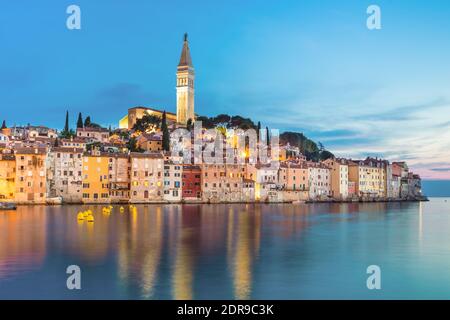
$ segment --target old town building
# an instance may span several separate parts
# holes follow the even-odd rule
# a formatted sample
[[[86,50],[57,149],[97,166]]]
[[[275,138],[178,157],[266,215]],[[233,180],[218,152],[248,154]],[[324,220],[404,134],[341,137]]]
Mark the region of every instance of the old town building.
[[[198,201],[202,199],[202,172],[200,166],[196,165],[183,165],[182,178],[182,199],[185,201]]]
[[[163,194],[164,188],[163,184],[164,180],[163,174],[164,168],[164,156],[160,153],[130,153],[131,175],[130,198],[131,202],[143,203],[154,202],[159,202],[163,201]]]
[[[346,159],[338,158],[331,158],[322,162],[330,168],[331,180],[331,196],[336,199],[343,200],[347,200],[349,192],[348,177],[348,162]]]
[[[109,193],[111,202],[115,203],[128,202],[130,198],[130,163],[128,155],[121,153],[115,154],[109,154],[108,166],[109,174]]]
[[[49,151],[47,158],[47,192],[49,198],[57,197],[61,197],[63,202],[70,203],[77,203],[82,201],[82,184],[83,148],[72,148],[54,147]]]
[[[82,199],[83,203],[110,203],[109,188],[109,154],[89,155],[86,154],[83,158],[82,175]]]
[[[18,203],[26,203],[41,204],[46,203],[46,163],[45,163],[47,151],[45,148],[18,148],[15,150],[16,166],[15,193],[15,201]]]
[[[164,162],[164,200],[171,202],[178,202],[182,200],[182,176],[183,168],[181,164],[175,163],[169,160]]]

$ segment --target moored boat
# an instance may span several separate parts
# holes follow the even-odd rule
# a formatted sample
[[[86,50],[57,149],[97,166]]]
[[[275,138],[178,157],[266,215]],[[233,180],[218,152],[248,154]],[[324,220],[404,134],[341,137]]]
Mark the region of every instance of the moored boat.
[[[16,205],[13,203],[4,202],[0,202],[0,210],[16,210]]]

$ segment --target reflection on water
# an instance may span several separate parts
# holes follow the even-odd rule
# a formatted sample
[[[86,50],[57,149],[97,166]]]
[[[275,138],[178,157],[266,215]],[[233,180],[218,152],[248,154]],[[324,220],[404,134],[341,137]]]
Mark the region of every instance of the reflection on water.
[[[30,216],[22,214],[16,211],[0,212],[0,234],[1,238],[0,245],[0,279],[12,276],[19,274],[25,270],[32,270],[40,267],[46,255],[47,218],[44,207],[37,207]]]
[[[0,298],[46,298],[193,299],[226,298],[238,299],[303,298],[421,298],[450,296],[450,288],[442,284],[450,283],[450,277],[444,273],[450,266],[450,202],[435,198],[431,203],[397,203],[289,205],[285,204],[181,205],[143,205],[121,213],[117,205],[110,214],[102,213],[102,206],[19,207],[17,211],[0,212]],[[375,263],[381,266],[383,274],[383,293],[375,293],[365,290],[365,267]],[[71,264],[78,264],[82,270],[82,290],[76,293],[65,288],[65,268]],[[93,210],[95,222],[77,221],[76,216],[79,210]]]

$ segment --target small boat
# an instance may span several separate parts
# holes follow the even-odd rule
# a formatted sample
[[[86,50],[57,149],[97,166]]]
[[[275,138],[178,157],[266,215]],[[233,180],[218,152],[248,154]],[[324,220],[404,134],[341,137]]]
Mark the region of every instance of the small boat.
[[[4,202],[0,202],[0,210],[16,210],[17,207],[16,206],[14,203]]]

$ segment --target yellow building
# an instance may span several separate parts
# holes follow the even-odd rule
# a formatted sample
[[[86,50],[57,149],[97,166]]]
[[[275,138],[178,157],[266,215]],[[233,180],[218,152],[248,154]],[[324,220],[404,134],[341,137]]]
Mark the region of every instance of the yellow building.
[[[82,183],[83,189],[82,199],[83,203],[107,203],[110,201],[109,190],[109,156],[105,154],[99,155],[85,155],[83,158],[83,163],[82,174],[83,178]]]
[[[16,167],[15,190],[15,201],[19,203],[34,204],[42,204],[46,202],[46,158],[47,152],[46,148],[39,148],[24,147],[15,149]]]
[[[348,198],[349,187],[348,183],[349,179],[349,175],[348,162],[346,159],[338,158],[330,158],[322,162],[330,168],[331,178],[331,193],[334,199],[343,200]]]
[[[153,108],[149,108],[141,106],[139,106],[128,109],[128,114],[122,118],[119,122],[119,129],[132,129],[138,119],[141,119],[145,115],[151,115],[156,116],[162,118],[163,111],[158,110]],[[166,118],[168,123],[176,122],[177,118],[176,114],[166,111]]]
[[[358,196],[363,197],[375,198],[386,197],[386,170],[384,161],[372,158],[368,158],[364,160],[350,161],[348,165],[348,180],[355,183],[355,191]]]
[[[15,197],[15,177],[16,163],[15,156],[11,154],[0,154],[0,201],[14,201]]]

